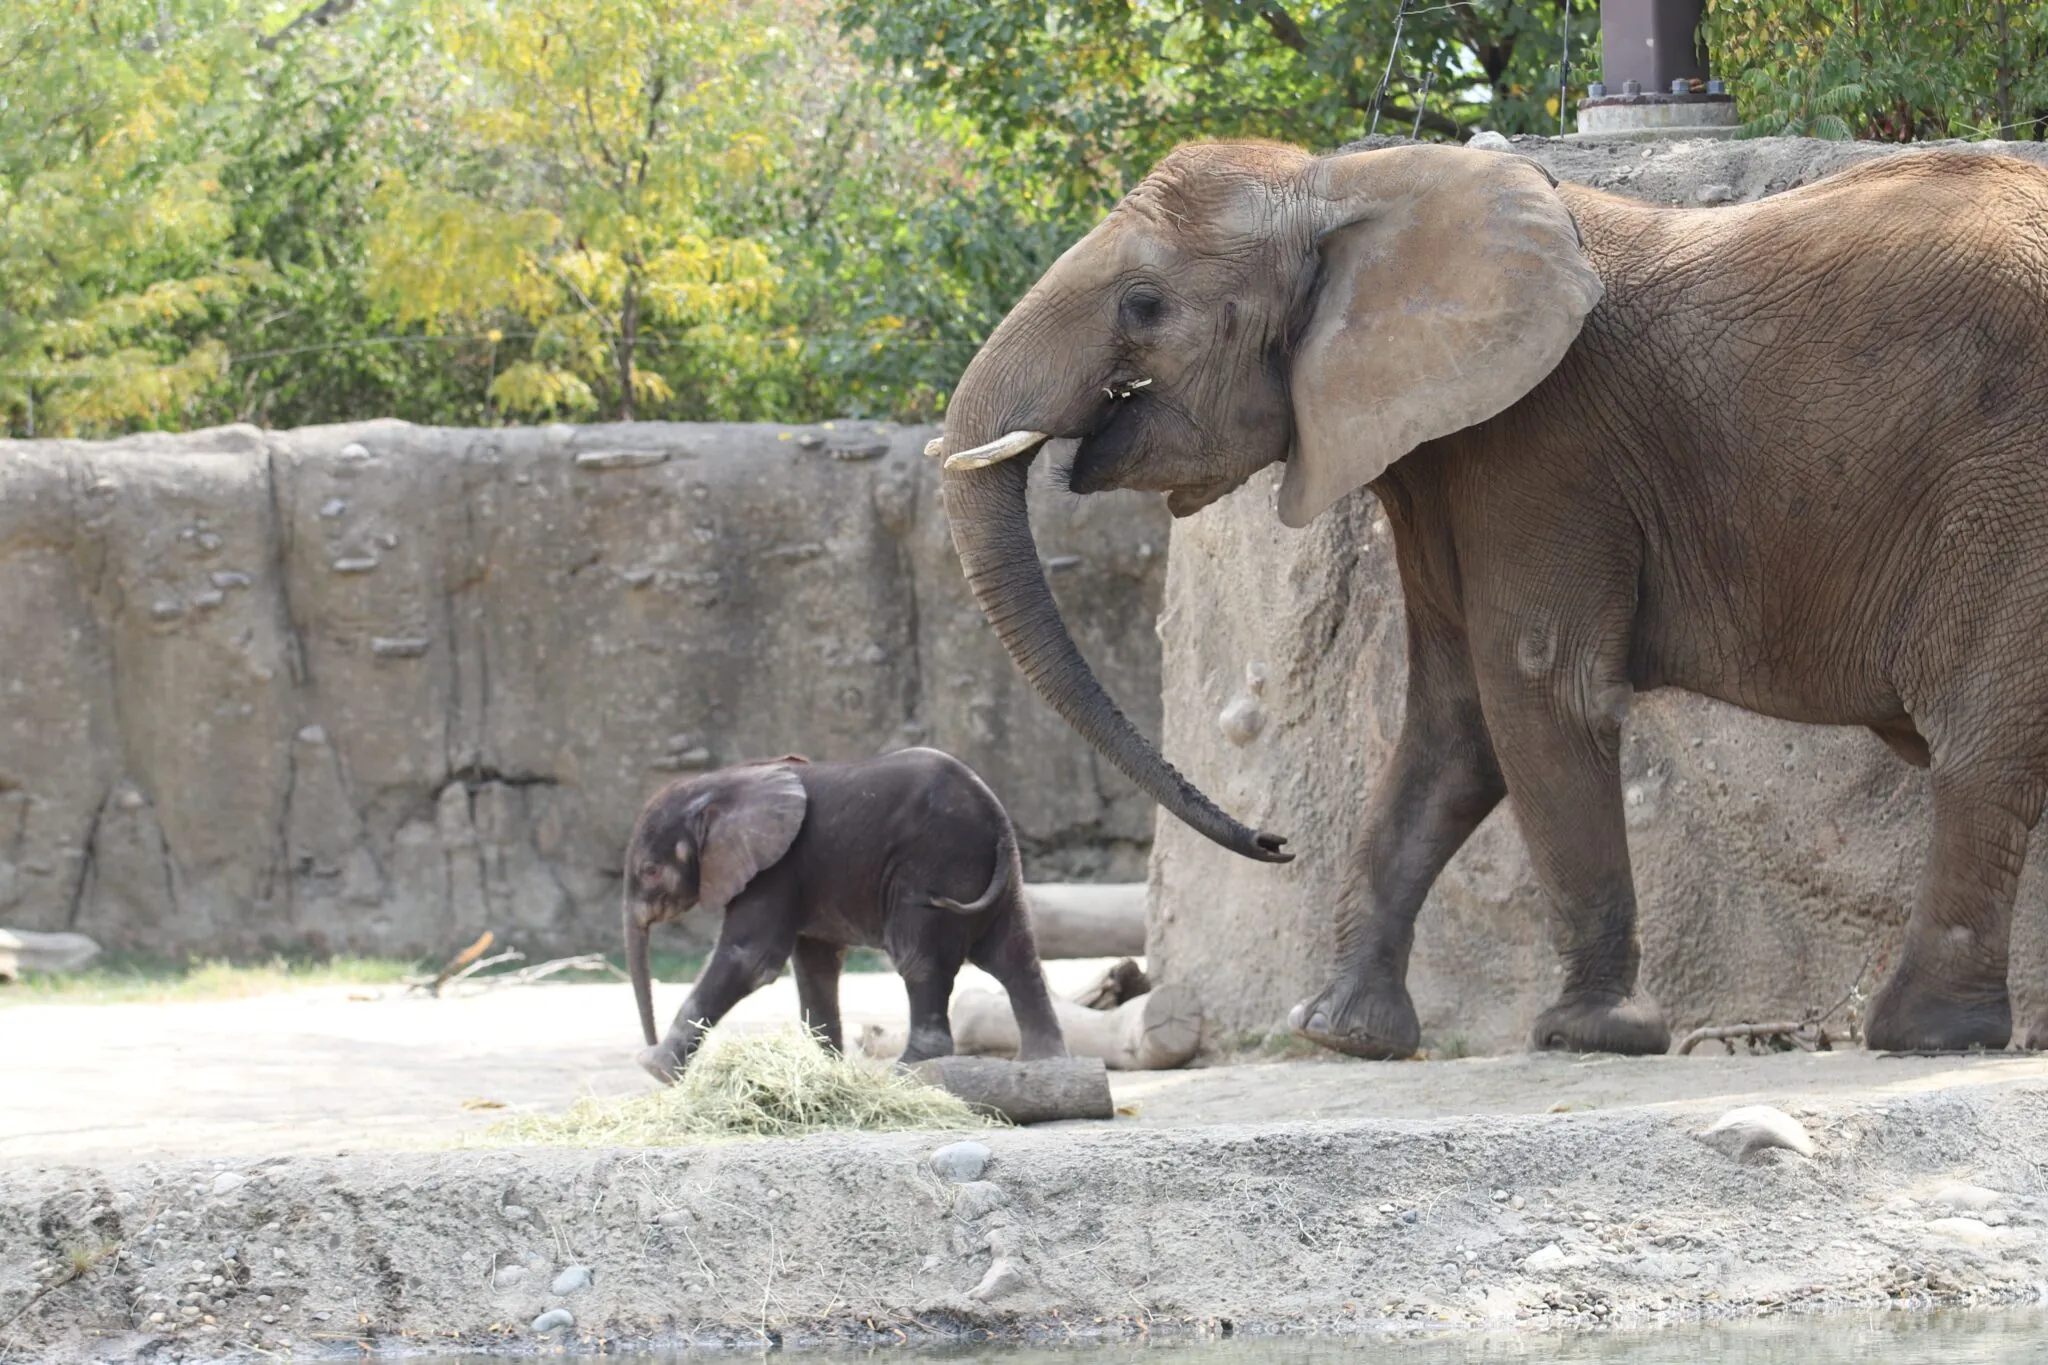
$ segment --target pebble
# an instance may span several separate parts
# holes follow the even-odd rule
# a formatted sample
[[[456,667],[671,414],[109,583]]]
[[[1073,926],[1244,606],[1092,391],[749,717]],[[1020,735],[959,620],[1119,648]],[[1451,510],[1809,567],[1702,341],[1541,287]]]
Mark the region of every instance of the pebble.
[[[513,1264],[499,1267],[494,1274],[494,1286],[498,1288],[510,1288],[515,1287],[524,1281],[528,1273],[524,1266]]]
[[[1567,1258],[1561,1248],[1555,1243],[1550,1243],[1526,1257],[1523,1263],[1526,1270],[1537,1272],[1561,1266]]]
[[[1384,1203],[1379,1206],[1378,1211],[1384,1215],[1392,1215],[1396,1213],[1397,1209],[1395,1205],[1391,1203]]]
[[[507,1221],[515,1223],[527,1221],[532,1217],[531,1212],[524,1207],[516,1204],[507,1204],[501,1207],[501,1217]]]
[[[251,587],[252,579],[248,574],[237,571],[216,571],[208,577],[215,588],[223,590],[234,589],[245,589]]]
[[[370,457],[370,453],[365,446],[357,442],[350,442],[341,447],[338,454],[341,459],[346,461],[355,462],[366,460]]]
[[[1759,1150],[1783,1148],[1811,1158],[1816,1146],[1803,1126],[1782,1111],[1767,1105],[1740,1106],[1726,1113],[1701,1134],[1701,1140],[1739,1160]]]
[[[211,1186],[212,1192],[216,1197],[232,1193],[250,1182],[248,1176],[232,1171],[223,1171],[215,1177]]]
[[[531,1325],[532,1330],[537,1336],[572,1328],[576,1322],[573,1315],[568,1309],[556,1308],[544,1312],[534,1319]]]
[[[1508,1193],[1504,1190],[1497,1189],[1492,1192],[1491,1198],[1494,1203],[1507,1203],[1510,1197]]]
[[[1409,1224],[1414,1224],[1418,1222],[1419,1216],[1418,1212],[1413,1209],[1409,1209],[1402,1212],[1400,1216],[1403,1222]]]
[[[1979,1219],[1964,1217],[1950,1217],[1933,1220],[1927,1224],[1928,1230],[1971,1246],[1984,1246],[1999,1240],[2000,1232]]]
[[[1522,1211],[1525,1207],[1525,1201],[1523,1197],[1519,1195],[1514,1195],[1509,1199],[1508,1204],[1509,1208],[1514,1211]]]
[[[1930,1202],[1943,1207],[1975,1212],[1991,1208],[2004,1197],[2001,1192],[1978,1186],[1960,1183],[1943,1187],[1932,1196]]]
[[[565,1296],[587,1288],[592,1284],[592,1273],[588,1267],[581,1265],[571,1265],[557,1274],[551,1284],[551,1292],[558,1296]]]
[[[1465,145],[1473,150],[1499,151],[1512,151],[1513,145],[1507,137],[1495,131],[1486,130],[1474,134]]]
[[[1000,1186],[988,1181],[975,1180],[962,1183],[953,1208],[955,1216],[965,1221],[977,1220],[1008,1202],[1008,1195]]]
[[[958,1183],[978,1181],[994,1153],[984,1144],[969,1139],[949,1144],[933,1152],[930,1158],[931,1169],[940,1177]]]

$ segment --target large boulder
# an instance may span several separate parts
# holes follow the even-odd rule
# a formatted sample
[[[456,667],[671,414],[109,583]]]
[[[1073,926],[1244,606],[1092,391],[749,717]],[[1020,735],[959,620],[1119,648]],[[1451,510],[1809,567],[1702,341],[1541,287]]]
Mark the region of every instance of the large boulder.
[[[1242,820],[1290,836],[1295,862],[1260,866],[1224,851],[1162,814],[1154,841],[1149,946],[1154,977],[1197,991],[1217,1044],[1239,1043],[1284,1027],[1287,1009],[1327,982],[1335,944],[1331,916],[1351,838],[1401,723],[1405,678],[1403,607],[1386,524],[1371,493],[1358,492],[1302,532],[1282,529],[1273,510],[1278,471],[1267,471],[1242,491],[1175,525],[1163,618],[1164,745],[1168,758]],[[1928,782],[1865,731],[1778,723],[1682,693],[1660,692],[1637,699],[1621,755],[1632,862],[1640,899],[1645,983],[1678,1031],[1707,1024],[1801,1016],[1882,979],[1914,891],[1929,831]],[[1422,912],[1409,978],[1428,1046],[1448,1052],[1520,1049],[1560,978],[1541,896],[1505,803],[1450,864]],[[1886,149],[1800,140],[1605,146],[1518,138],[1516,146],[1560,175],[1667,203],[1729,202],[1789,188]],[[2036,856],[2021,889],[2014,946],[2019,1018],[2048,993],[2048,891]],[[2048,160],[2048,146],[2017,151]]]
[[[641,800],[670,776],[756,755],[850,758],[921,742],[954,751],[984,775],[1015,816],[1031,877],[1127,880],[1142,875],[1152,806],[1035,699],[981,619],[953,556],[934,465],[920,451],[931,430],[842,423],[808,427],[656,424],[458,431],[379,422],[275,433],[244,427],[111,442],[0,442],[0,920],[22,928],[84,930],[109,949],[204,955],[293,948],[407,955],[451,950],[487,928],[532,954],[613,947],[619,859]],[[1164,510],[1138,494],[1082,500],[1041,487],[1033,501],[1041,545],[1091,656],[1149,724],[1158,716],[1156,616],[1167,531]],[[684,926],[699,944],[715,925]]]

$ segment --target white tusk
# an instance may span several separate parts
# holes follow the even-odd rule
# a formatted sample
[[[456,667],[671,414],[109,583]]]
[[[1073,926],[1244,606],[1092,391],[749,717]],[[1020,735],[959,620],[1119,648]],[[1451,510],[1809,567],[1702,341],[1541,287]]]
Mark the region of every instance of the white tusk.
[[[949,471],[981,468],[1010,459],[1027,451],[1050,438],[1045,432],[1019,431],[1011,432],[989,443],[945,457],[944,468]]]
[[[934,438],[926,443],[923,453],[927,457],[937,458],[943,455],[944,438],[942,436]]]

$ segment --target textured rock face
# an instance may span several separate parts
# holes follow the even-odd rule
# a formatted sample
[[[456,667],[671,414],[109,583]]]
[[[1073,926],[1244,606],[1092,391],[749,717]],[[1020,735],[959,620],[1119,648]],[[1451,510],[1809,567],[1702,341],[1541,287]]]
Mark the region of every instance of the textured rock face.
[[[377,423],[273,433],[243,427],[108,443],[0,443],[0,922],[29,929],[82,929],[109,947],[212,954],[294,946],[407,955],[453,948],[487,927],[530,953],[614,946],[617,861],[641,800],[670,776],[755,755],[852,757],[923,742],[960,754],[1010,806],[1034,877],[1133,878],[1143,864],[1152,806],[1035,699],[980,618],[954,559],[924,431],[855,424],[799,428],[651,424],[466,431]],[[1042,549],[1090,656],[1148,724],[1157,724],[1157,612],[1167,535],[1163,509],[1137,494],[1082,500],[1041,488],[1033,499]]]
[[[1175,525],[1163,625],[1164,742],[1169,759],[1244,821],[1291,837],[1296,862],[1262,867],[1222,851],[1169,818],[1160,818],[1153,852],[1151,947],[1155,977],[1196,988],[1217,1036],[1283,1027],[1287,1009],[1328,981],[1334,936],[1329,917],[1365,799],[1399,732],[1406,676],[1402,600],[1384,520],[1371,494],[1355,494],[1302,532],[1285,531],[1272,510],[1278,471],[1269,471],[1240,492]],[[1866,732],[1777,723],[1682,693],[1660,692],[1636,700],[1622,753],[1632,860],[1640,899],[1645,981],[1675,1028],[1782,1017],[1836,1004],[1867,969],[1866,986],[1881,979],[1915,888],[1928,834],[1927,781]],[[1546,914],[1510,812],[1504,804],[1451,863],[1422,912],[1409,980],[1429,1046],[1489,1051],[1520,1049],[1559,979]],[[1880,148],[1795,140],[1608,147],[1515,140],[1559,175],[1670,203],[1746,201],[1882,153]],[[2021,888],[2015,934],[2016,1020],[2048,993],[2048,894],[2036,855]]]

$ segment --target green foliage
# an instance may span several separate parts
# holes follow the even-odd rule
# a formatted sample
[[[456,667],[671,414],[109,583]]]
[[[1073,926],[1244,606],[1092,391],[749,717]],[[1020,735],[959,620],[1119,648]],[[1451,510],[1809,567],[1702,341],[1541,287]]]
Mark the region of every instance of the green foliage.
[[[245,420],[277,426],[388,415],[451,424],[617,414],[686,419],[935,418],[982,336],[1061,249],[1172,145],[1191,138],[1268,137],[1326,149],[1378,129],[1438,138],[1555,129],[1564,0],[1332,0],[1314,5],[1220,0],[151,0],[0,0],[0,413],[12,434],[89,434]],[[1711,0],[1707,36],[1756,130],[1883,138],[2048,134],[2048,0]],[[1573,93],[1598,72],[1596,5],[1573,0],[1570,74]]]
[[[2041,138],[2048,135],[2048,5],[2038,0],[1780,0],[1709,0],[1705,31],[1717,68],[1736,73],[1734,87],[1752,130],[1758,133],[1901,141],[1954,137]]]
[[[1362,0],[1313,5],[1249,4],[1218,0],[1130,3],[1125,0],[1006,0],[967,6],[953,0],[844,0],[839,13],[868,59],[966,112],[993,143],[1038,169],[1068,202],[1096,204],[1133,180],[1175,144],[1195,138],[1264,137],[1320,148],[1335,147],[1369,132],[1377,108],[1381,131],[1460,137],[1483,126],[1509,132],[1557,132],[1558,66],[1566,31],[1563,1],[1457,0],[1447,4]],[[1573,84],[1597,43],[1597,10],[1581,2],[1570,28]],[[1388,62],[1398,20],[1400,44]]]

